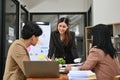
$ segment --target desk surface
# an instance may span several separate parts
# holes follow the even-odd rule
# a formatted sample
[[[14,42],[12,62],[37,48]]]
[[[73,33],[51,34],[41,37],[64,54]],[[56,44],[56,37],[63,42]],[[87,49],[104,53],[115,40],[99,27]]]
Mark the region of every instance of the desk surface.
[[[27,78],[27,80],[68,80],[68,78],[67,74],[60,74],[60,77],[58,78]],[[120,80],[120,75],[116,76],[112,79],[115,80]],[[93,79],[91,80],[96,80],[97,79]],[[92,79],[88,79],[90,80]]]
[[[27,78],[27,80],[68,80],[68,78],[67,74],[60,74],[60,77],[58,78]]]

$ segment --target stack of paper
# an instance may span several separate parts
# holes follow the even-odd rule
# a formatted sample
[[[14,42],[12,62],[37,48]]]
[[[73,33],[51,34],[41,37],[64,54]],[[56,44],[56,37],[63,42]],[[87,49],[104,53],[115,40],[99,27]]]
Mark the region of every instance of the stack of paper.
[[[82,70],[78,71],[71,70],[68,74],[68,76],[69,80],[96,80],[95,72],[94,74],[92,71],[88,70],[84,70],[80,71]]]

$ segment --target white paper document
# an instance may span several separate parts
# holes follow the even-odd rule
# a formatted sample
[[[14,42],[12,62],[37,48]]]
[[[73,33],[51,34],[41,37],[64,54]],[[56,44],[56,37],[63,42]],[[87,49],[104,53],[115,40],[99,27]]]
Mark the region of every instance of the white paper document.
[[[69,80],[91,80],[89,79],[94,80],[95,80],[95,77],[91,78],[89,77],[91,76],[95,76],[95,73],[91,72],[93,71],[87,70],[83,70],[77,71],[71,70],[68,74]]]

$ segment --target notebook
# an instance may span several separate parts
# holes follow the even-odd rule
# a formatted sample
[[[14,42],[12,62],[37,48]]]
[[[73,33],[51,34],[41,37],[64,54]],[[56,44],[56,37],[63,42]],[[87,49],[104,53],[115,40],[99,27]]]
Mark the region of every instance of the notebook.
[[[28,78],[39,78],[37,77],[42,78],[54,78],[57,77],[55,78],[59,77],[59,73],[60,75],[59,70],[59,63],[55,61],[25,61],[23,62],[25,71],[25,76]]]

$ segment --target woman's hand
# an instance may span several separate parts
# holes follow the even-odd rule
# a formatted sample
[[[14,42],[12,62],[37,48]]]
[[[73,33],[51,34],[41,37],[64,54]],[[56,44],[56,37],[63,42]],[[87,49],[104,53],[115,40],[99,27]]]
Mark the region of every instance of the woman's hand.
[[[65,68],[66,71],[70,71],[71,69],[71,65],[69,63]]]
[[[48,61],[52,61],[52,59],[51,59],[46,56],[46,60]]]

